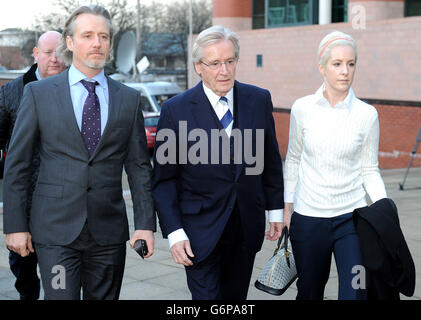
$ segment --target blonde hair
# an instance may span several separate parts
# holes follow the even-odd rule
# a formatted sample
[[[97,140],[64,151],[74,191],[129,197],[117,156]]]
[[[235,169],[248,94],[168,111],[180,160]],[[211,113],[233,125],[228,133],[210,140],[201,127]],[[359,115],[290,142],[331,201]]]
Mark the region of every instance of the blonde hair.
[[[355,41],[351,36],[347,34],[340,31],[335,30],[326,35],[321,41],[319,45],[318,52],[319,64],[323,67],[325,67],[327,62],[331,55],[331,51],[334,47],[347,45],[352,47],[355,55],[355,63],[357,60],[357,49]]]

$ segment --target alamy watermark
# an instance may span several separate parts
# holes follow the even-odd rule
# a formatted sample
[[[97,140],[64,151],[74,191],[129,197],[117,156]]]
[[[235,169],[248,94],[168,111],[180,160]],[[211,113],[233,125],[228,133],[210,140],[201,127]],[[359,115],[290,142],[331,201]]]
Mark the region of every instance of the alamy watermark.
[[[263,172],[264,164],[264,154],[265,134],[264,129],[245,129],[242,131],[236,128],[232,129],[230,138],[224,129],[211,129],[210,136],[206,130],[199,128],[192,129],[188,133],[187,121],[179,121],[178,135],[173,129],[166,128],[158,130],[155,141],[164,142],[157,147],[155,155],[156,160],[160,165],[171,164],[189,164],[193,165],[202,164],[240,164],[244,163],[248,165],[245,169],[245,175],[258,175]],[[255,151],[253,156],[253,145]]]
[[[364,290],[367,288],[366,283],[366,271],[364,266],[360,265],[354,265],[351,271],[352,274],[357,274],[352,278],[351,285],[354,290],[362,289]]]
[[[66,270],[64,266],[60,265],[54,265],[52,268],[51,273],[56,275],[52,277],[51,284],[53,289],[58,290],[60,289],[65,290],[66,288]]]
[[[363,29],[364,31],[366,28],[366,10],[364,6],[362,5],[353,5],[351,11],[352,15],[354,15],[352,19],[352,28],[355,30]]]

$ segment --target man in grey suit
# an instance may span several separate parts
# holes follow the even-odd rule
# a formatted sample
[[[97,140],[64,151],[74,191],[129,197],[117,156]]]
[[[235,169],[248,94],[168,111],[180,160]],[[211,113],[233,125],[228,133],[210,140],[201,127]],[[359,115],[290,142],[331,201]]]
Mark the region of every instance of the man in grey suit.
[[[84,299],[118,299],[124,271],[126,248],[125,242],[130,238],[121,182],[123,165],[127,173],[133,201],[135,231],[130,241],[131,248],[138,239],[145,239],[149,249],[148,258],[153,254],[156,221],[151,194],[151,170],[141,109],[139,93],[105,76],[103,68],[109,56],[112,45],[113,31],[109,13],[102,6],[81,6],[74,11],[66,22],[59,48],[64,62],[71,67],[62,74],[26,85],[11,140],[5,169],[4,190],[4,229],[7,247],[24,257],[35,248],[38,256],[42,282],[46,299],[80,299],[80,291],[82,287]],[[40,171],[32,201],[32,206],[28,225],[25,209],[28,186],[30,182],[30,167],[33,147],[37,140],[40,144]]]

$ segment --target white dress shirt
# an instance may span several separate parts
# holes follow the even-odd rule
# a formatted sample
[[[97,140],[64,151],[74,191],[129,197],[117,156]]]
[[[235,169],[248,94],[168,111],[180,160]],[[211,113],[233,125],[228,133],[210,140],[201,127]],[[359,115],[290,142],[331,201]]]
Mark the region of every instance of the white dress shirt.
[[[94,82],[96,81],[100,84],[96,86],[95,91],[98,97],[100,103],[101,125],[101,135],[102,135],[106,125],[108,118],[109,99],[108,88],[108,83],[103,70],[91,79],[92,78],[88,78],[81,72],[72,64],[69,70],[68,78],[69,76],[70,93],[74,111],[79,130],[81,130],[82,117],[84,104],[86,99],[88,96],[88,91],[83,85],[80,81],[83,80]]]
[[[217,116],[220,121],[227,111],[226,106],[220,102],[220,96],[217,95],[202,82],[204,91]],[[169,247],[171,248],[173,244],[180,241],[189,240],[184,230],[181,228],[176,230],[168,235]],[[283,209],[278,209],[274,210],[268,210],[268,218],[269,222],[283,222]],[[234,119],[234,102],[233,87],[225,96],[228,101],[228,107]],[[233,122],[225,129],[229,137],[232,131],[232,130]]]
[[[351,87],[345,100],[332,107],[323,95],[324,89],[324,84],[316,93],[296,100],[291,110],[288,152],[286,157],[284,174],[285,202],[294,203],[294,210],[303,215],[319,217],[332,217],[351,212],[356,208],[366,206],[366,191],[373,202],[383,198],[387,197],[385,187],[378,168],[379,123],[376,109],[356,98]]]

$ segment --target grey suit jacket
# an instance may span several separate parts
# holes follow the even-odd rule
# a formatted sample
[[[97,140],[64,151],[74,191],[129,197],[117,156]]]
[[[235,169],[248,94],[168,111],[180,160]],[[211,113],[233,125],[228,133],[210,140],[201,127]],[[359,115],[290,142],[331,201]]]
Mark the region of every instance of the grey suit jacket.
[[[140,103],[140,95],[137,91],[108,78],[109,96],[109,111],[108,120],[100,141],[94,153],[89,156],[76,121],[71,100],[68,79],[68,70],[56,76],[28,84],[25,88],[11,140],[5,167],[4,192],[4,233],[8,233],[30,231],[34,242],[44,244],[65,245],[71,243],[79,235],[86,220],[90,231],[95,241],[101,245],[118,244],[130,239],[125,204],[122,193],[122,176],[123,164],[127,173],[133,201],[135,229],[156,231],[156,221],[151,194],[151,167]],[[31,174],[30,165],[35,138],[40,135],[40,171],[32,202],[29,225],[25,211],[27,192]]]

